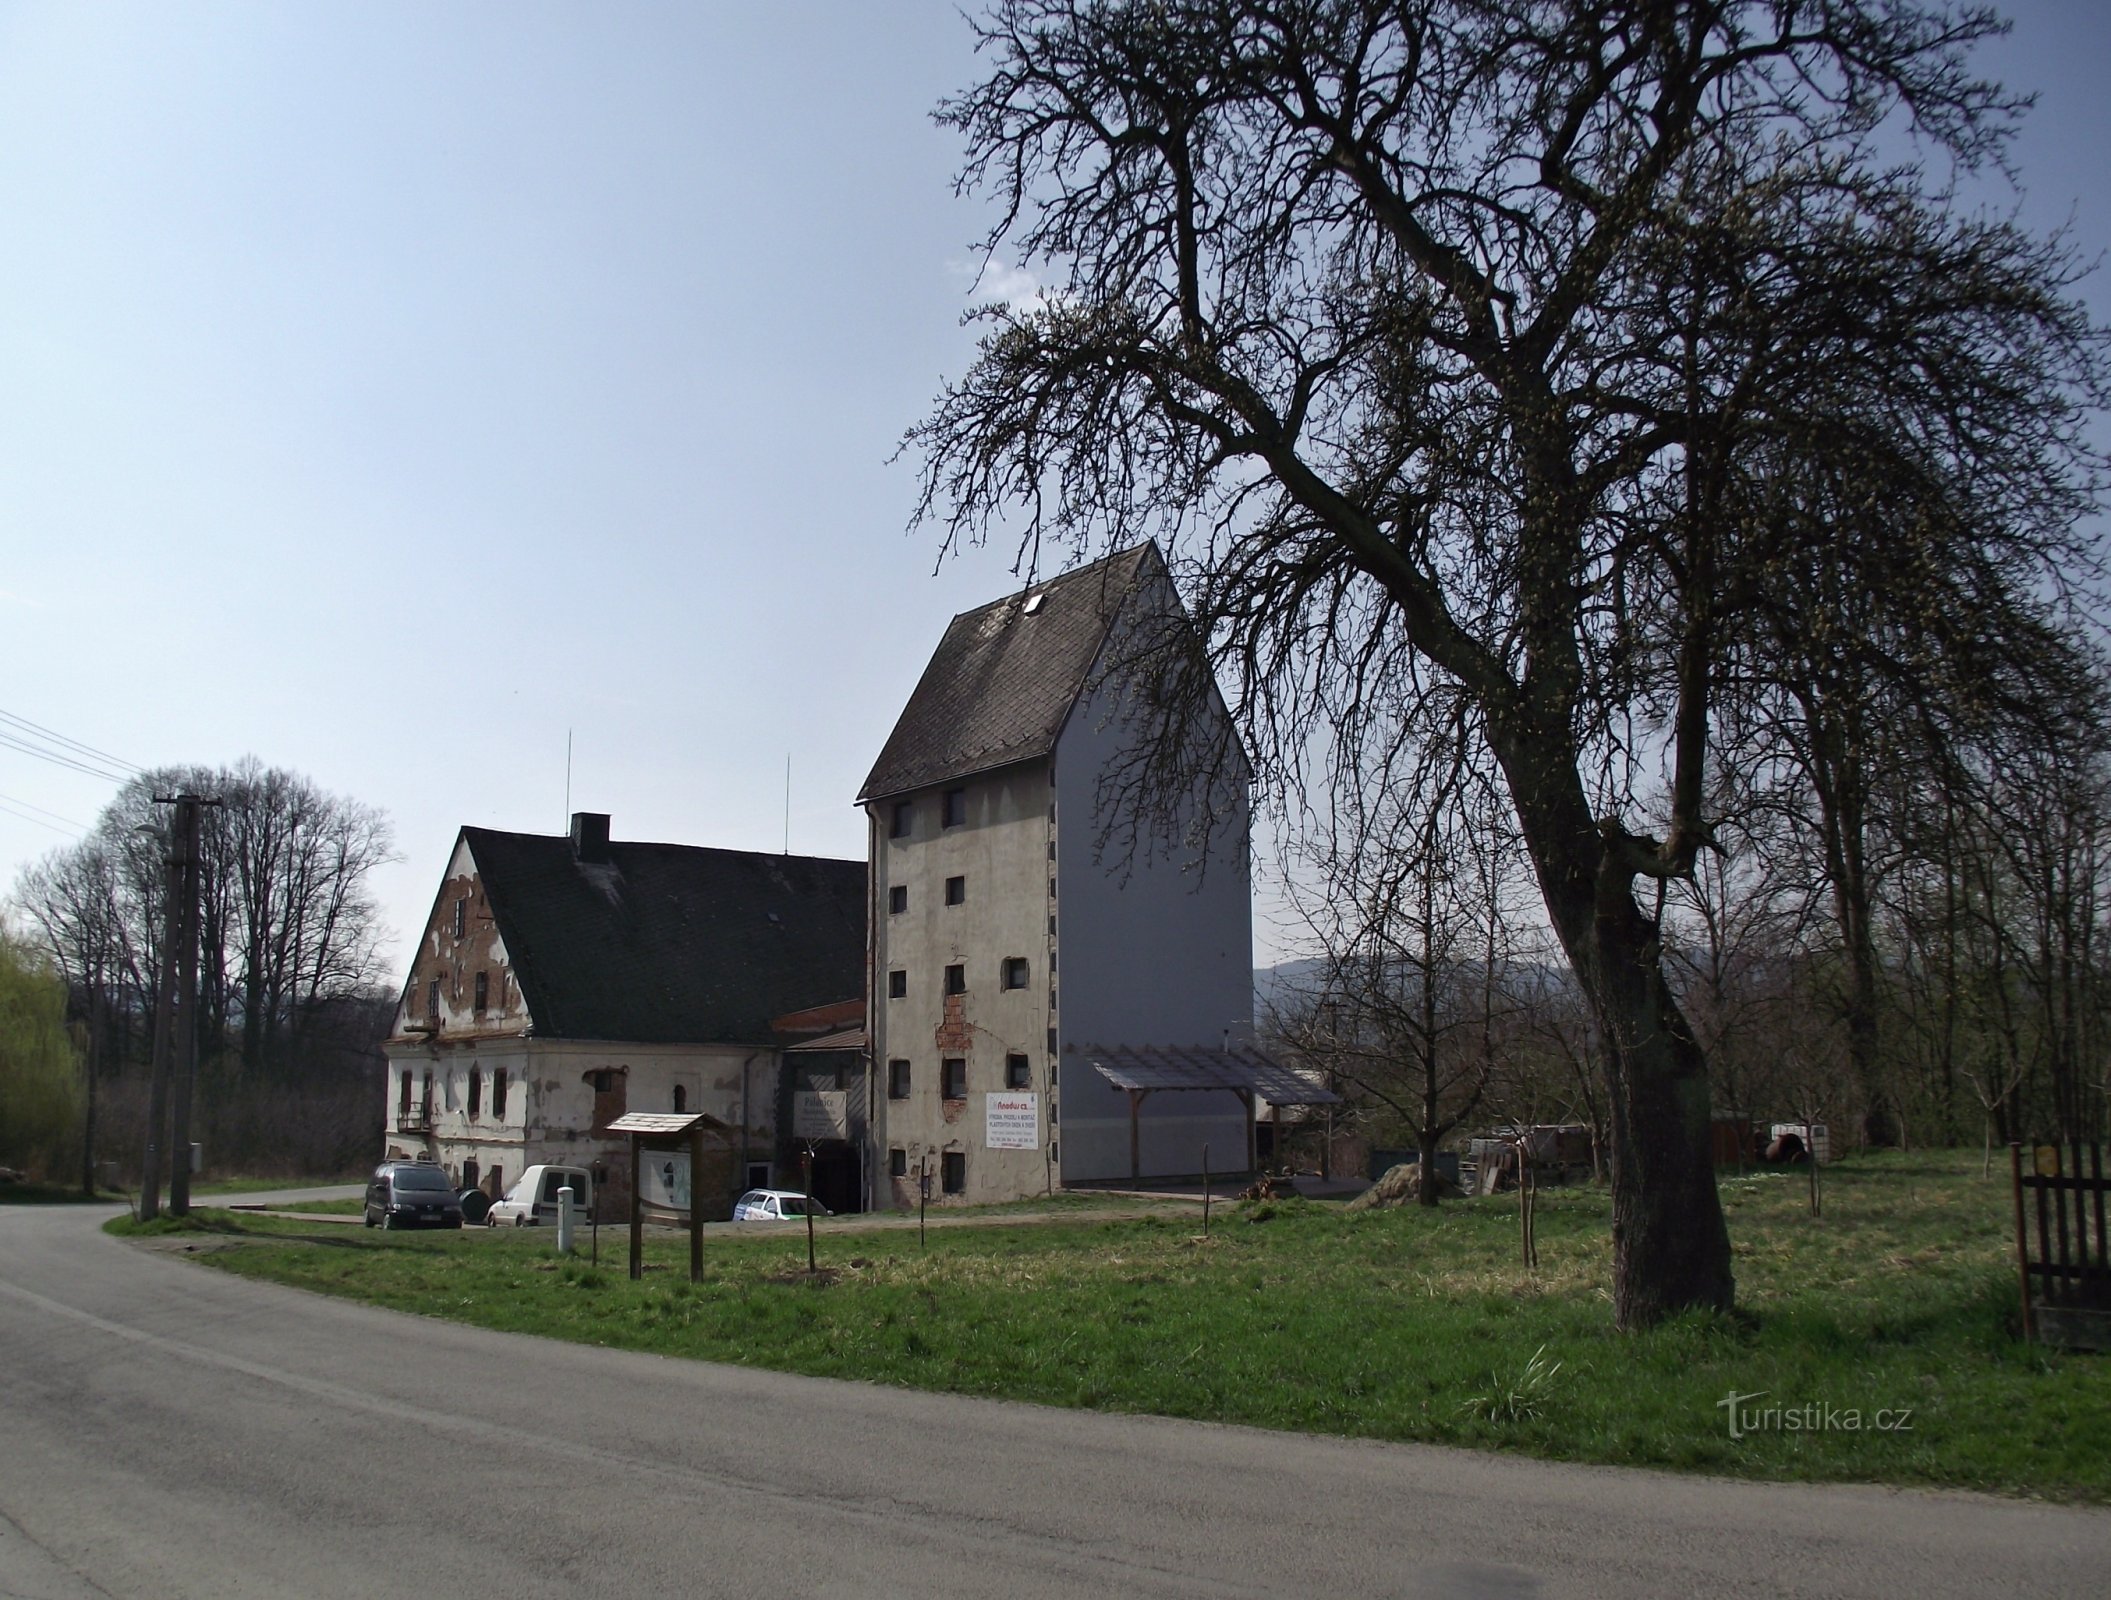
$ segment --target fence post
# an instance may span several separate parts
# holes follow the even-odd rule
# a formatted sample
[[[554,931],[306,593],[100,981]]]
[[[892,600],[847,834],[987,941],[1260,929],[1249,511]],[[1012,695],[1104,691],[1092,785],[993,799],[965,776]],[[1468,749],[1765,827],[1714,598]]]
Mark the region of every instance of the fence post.
[[[2022,1331],[2026,1342],[2034,1342],[2034,1324],[2031,1304],[2030,1279],[2020,1142],[2012,1140],[2010,1144],[2016,1244],[2021,1294]]]

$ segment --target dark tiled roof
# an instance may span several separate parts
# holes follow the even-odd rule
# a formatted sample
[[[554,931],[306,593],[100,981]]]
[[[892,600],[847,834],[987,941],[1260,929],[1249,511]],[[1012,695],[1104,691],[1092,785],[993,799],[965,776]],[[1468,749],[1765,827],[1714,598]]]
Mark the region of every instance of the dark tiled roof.
[[[1154,545],[1144,544],[954,617],[857,798],[863,803],[1048,754],[1086,682],[1118,609],[1146,571],[1164,566]],[[1031,614],[1024,609],[1034,594],[1042,598]]]
[[[576,860],[569,838],[470,828],[464,830],[537,1036],[661,1043],[770,1044],[770,1019],[821,997],[863,992],[867,866],[859,861],[761,854],[680,845],[613,841],[604,864]]]

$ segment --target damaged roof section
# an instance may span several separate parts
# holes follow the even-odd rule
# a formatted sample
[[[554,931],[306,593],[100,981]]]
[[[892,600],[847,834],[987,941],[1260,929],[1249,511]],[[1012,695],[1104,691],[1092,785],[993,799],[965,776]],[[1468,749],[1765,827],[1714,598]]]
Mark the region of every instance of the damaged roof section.
[[[821,994],[859,993],[863,983],[866,865],[850,861],[608,839],[607,818],[586,815],[570,837],[463,829],[537,1036],[656,1043],[772,1044],[771,1020]]]
[[[1048,754],[1087,683],[1120,607],[1148,574],[1165,570],[1155,546],[1146,543],[954,617],[858,796],[860,804]]]

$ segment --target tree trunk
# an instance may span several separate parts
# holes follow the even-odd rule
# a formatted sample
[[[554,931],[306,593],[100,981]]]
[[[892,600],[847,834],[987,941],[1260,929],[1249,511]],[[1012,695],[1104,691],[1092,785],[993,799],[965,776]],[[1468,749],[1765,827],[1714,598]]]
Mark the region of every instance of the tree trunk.
[[[1601,829],[1591,821],[1573,762],[1564,763],[1528,736],[1500,751],[1545,901],[1566,954],[1600,1022],[1608,1085],[1607,1106],[1613,1212],[1615,1321],[1622,1330],[1638,1330],[1691,1307],[1727,1310],[1735,1299],[1729,1240],[1716,1186],[1709,1136],[1710,1098],[1705,1055],[1678,1007],[1662,968],[1658,928],[1635,903],[1626,839],[1612,823]]]

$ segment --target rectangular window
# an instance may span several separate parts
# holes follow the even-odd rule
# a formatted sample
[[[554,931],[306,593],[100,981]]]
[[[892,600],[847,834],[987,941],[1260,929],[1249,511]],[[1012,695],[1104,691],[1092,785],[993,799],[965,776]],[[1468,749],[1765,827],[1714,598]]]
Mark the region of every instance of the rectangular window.
[[[890,887],[888,905],[890,914],[900,914],[906,912],[908,905],[908,890],[906,885],[895,885]]]
[[[1049,840],[1047,847],[1047,853],[1048,859],[1052,862],[1056,860],[1056,846],[1055,841]]]
[[[957,995],[966,993],[965,969],[963,964],[947,965],[944,971],[944,992],[948,995]]]
[[[474,1009],[480,1013],[487,1009],[489,994],[489,972],[480,971],[475,974],[474,983]]]
[[[912,801],[896,801],[892,807],[890,821],[890,838],[901,839],[908,838],[912,830],[914,811]]]
[[[507,1069],[498,1069],[493,1073],[491,1100],[491,1112],[494,1119],[503,1121],[506,1113],[506,1104],[508,1081]]]
[[[487,1191],[495,1197],[501,1197],[506,1193],[503,1182],[503,1166],[495,1165],[490,1168],[485,1180]]]
[[[483,1079],[481,1070],[472,1067],[469,1077],[468,1098],[468,1116],[472,1121],[478,1119],[481,1114]],[[465,1180],[464,1187],[474,1187],[474,1180]]]
[[[945,905],[962,905],[965,900],[965,876],[953,876],[947,878],[945,885]]]
[[[429,1019],[437,1020],[440,1010],[441,981],[437,978],[430,980],[428,987],[426,1011]]]
[[[1055,877],[1051,876],[1048,881],[1049,886],[1048,891],[1050,900],[1056,899],[1057,894],[1057,881]]]
[[[401,1075],[399,1106],[403,1111],[408,1111],[412,1102],[412,1093],[413,1077],[411,1071],[406,1068]]]
[[[965,1190],[965,1153],[958,1151],[942,1152],[941,1163],[943,1192],[947,1194],[962,1194]]]
[[[1013,1053],[1006,1056],[1005,1082],[1008,1089],[1017,1090],[1030,1088],[1030,1069],[1029,1060],[1026,1055]]]
[[[906,997],[906,969],[892,969],[888,975],[888,997],[892,999]]]
[[[966,820],[966,792],[964,788],[944,790],[942,804],[942,826],[953,827],[963,825]]]
[[[1001,972],[1002,987],[1006,990],[1023,990],[1029,986],[1029,963],[1026,957],[1010,957],[1003,960]]]
[[[889,1061],[888,1074],[888,1094],[890,1099],[900,1100],[909,1098],[911,1093],[911,1063],[905,1059],[894,1059]]]
[[[906,1149],[897,1147],[889,1149],[888,1160],[889,1177],[898,1179],[907,1177],[908,1171]]]
[[[1051,1026],[1047,1031],[1047,1049],[1049,1056],[1054,1059],[1058,1054],[1058,1028]]]
[[[942,1098],[949,1100],[962,1100],[966,1098],[966,1063],[964,1058],[945,1058],[942,1067]]]
[[[457,899],[454,904],[453,929],[454,935],[458,940],[466,935],[467,912],[469,901],[465,896]]]

